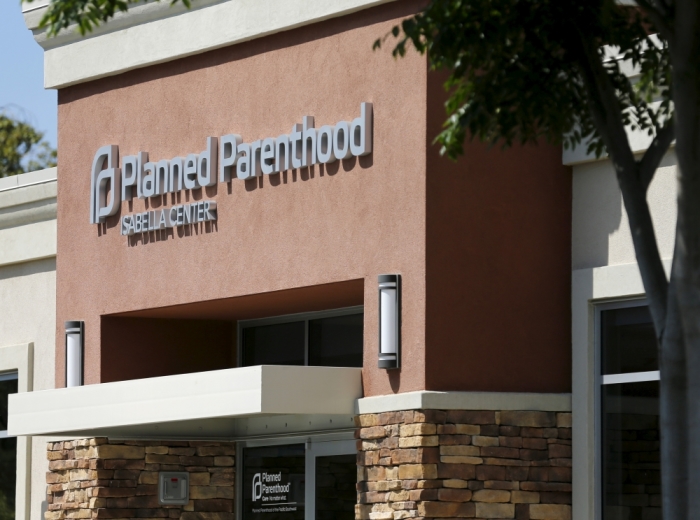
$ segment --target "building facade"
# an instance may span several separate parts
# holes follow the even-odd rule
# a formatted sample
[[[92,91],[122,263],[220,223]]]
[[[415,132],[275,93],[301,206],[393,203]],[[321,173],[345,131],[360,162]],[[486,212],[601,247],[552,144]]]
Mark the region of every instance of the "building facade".
[[[46,458],[46,439],[42,437],[16,437],[8,435],[7,395],[13,393],[53,389],[55,380],[54,353],[55,344],[56,230],[56,168],[52,168],[0,179],[0,354],[0,393],[2,400],[0,442],[0,462],[2,466],[0,482],[0,507],[4,516],[14,509],[16,519],[41,518],[45,507],[45,475],[48,469]]]
[[[47,41],[36,27],[43,6],[24,13],[45,53],[45,86],[58,89],[60,161],[54,337],[55,388],[14,395],[9,400],[9,436],[59,436],[62,440],[41,443],[49,463],[45,485],[45,518],[314,519],[400,520],[406,518],[508,518],[529,519],[658,518],[658,368],[648,344],[648,319],[621,202],[610,163],[543,144],[501,150],[470,142],[457,164],[443,160],[431,143],[444,118],[442,80],[417,53],[395,61],[388,51],[374,51],[371,44],[421,7],[422,2],[341,0],[319,3],[233,0],[203,3],[190,10],[153,3],[136,6],[84,39],[69,33]],[[673,232],[673,160],[670,156],[650,192],[664,258],[670,257]]]

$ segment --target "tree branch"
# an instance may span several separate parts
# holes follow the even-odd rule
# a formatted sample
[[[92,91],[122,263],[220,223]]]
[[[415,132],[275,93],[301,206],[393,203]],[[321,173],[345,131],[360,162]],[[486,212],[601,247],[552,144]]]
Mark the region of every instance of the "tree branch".
[[[571,28],[578,37],[574,44],[578,51],[574,53],[588,96],[588,102],[595,125],[612,159],[628,217],[636,256],[644,287],[647,294],[657,337],[661,337],[665,327],[667,309],[668,283],[656,241],[654,228],[646,198],[646,193],[638,173],[638,165],[631,150],[623,122],[622,112],[615,89],[598,52],[598,44],[587,35],[581,33],[579,27],[575,26]]]
[[[667,151],[675,137],[675,127],[673,118],[670,118],[661,130],[657,132],[651,144],[638,164],[638,169],[639,179],[645,192],[646,193],[653,178],[660,162]]]

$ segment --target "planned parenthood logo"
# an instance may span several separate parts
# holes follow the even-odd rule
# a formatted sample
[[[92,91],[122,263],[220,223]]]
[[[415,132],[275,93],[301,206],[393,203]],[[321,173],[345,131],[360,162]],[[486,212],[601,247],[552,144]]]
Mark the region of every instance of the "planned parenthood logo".
[[[259,500],[262,496],[262,486],[261,475],[260,473],[256,473],[253,478],[252,485],[253,483],[252,495],[252,499],[254,502]]]

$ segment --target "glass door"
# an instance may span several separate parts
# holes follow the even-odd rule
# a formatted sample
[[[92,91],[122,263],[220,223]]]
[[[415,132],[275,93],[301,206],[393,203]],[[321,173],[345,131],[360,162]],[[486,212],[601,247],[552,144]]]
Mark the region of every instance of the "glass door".
[[[306,520],[354,520],[355,516],[357,469],[356,463],[357,453],[355,440],[345,440],[341,441],[317,442],[309,442],[306,454],[307,480],[306,502],[307,506]]]
[[[353,520],[356,500],[356,445],[354,440],[324,440],[312,438],[286,444],[281,440],[245,442],[241,444],[238,492],[243,496],[238,501],[242,520]]]

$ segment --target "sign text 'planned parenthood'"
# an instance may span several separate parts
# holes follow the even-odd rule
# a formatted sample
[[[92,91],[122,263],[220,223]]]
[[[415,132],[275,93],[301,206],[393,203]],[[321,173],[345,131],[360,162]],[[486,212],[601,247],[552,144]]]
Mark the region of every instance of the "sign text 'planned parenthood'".
[[[118,145],[101,146],[94,157],[91,174],[90,223],[99,223],[118,212],[122,202],[131,200],[135,197],[142,199],[215,185],[235,178],[243,180],[288,170],[330,163],[340,159],[367,155],[372,152],[373,130],[373,112],[371,103],[361,103],[361,115],[351,122],[341,121],[333,126],[326,125],[316,130],[313,117],[305,116],[302,123],[295,124],[290,133],[245,143],[238,134],[228,134],[217,138],[208,136],[206,147],[201,153],[150,162],[148,152],[140,152],[136,155],[122,157],[120,165]],[[121,235],[129,235],[218,219],[215,201],[204,201],[140,213],[125,215],[121,218]]]

